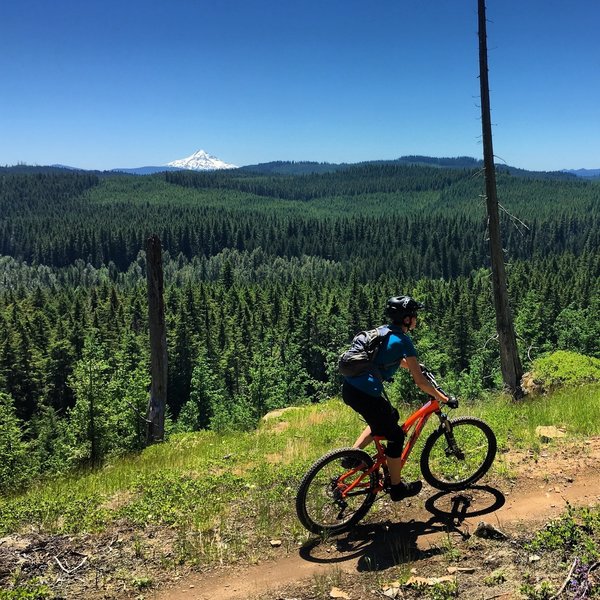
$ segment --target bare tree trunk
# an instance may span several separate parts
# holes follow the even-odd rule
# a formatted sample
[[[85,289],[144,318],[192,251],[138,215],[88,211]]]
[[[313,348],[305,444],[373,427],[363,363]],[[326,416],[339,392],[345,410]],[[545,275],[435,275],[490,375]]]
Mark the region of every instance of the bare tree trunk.
[[[486,195],[489,230],[489,238],[493,289],[496,317],[496,325],[499,338],[501,367],[504,384],[515,398],[522,398],[521,379],[523,373],[518,352],[512,315],[510,310],[501,237],[492,138],[488,73],[486,19],[485,0],[478,0],[480,85]]]
[[[89,356],[88,371],[88,389],[89,411],[89,415],[88,434],[90,442],[90,463],[94,468],[100,464],[97,435],[95,423],[95,408],[94,385],[94,370],[92,364],[92,358]]]
[[[147,423],[147,432],[146,439],[148,444],[164,440],[164,427],[167,387],[167,352],[163,292],[162,250],[160,240],[157,235],[153,235],[146,242],[147,279],[148,299],[152,382],[146,417]]]

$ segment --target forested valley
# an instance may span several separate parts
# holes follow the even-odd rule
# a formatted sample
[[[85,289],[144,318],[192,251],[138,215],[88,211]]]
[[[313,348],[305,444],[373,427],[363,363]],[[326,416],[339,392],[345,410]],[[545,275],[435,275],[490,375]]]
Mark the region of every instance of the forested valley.
[[[501,388],[489,267],[482,174],[476,168],[367,164],[327,173],[295,175],[234,171],[212,173],[172,172],[143,177],[74,172],[0,173],[0,492],[17,489],[38,478],[101,463],[109,456],[139,450],[145,445],[145,416],[150,378],[144,241],[156,232],[163,243],[168,353],[168,433],[207,429],[251,429],[265,412],[284,406],[318,401],[338,394],[337,357],[357,331],[383,323],[386,298],[401,293],[412,294],[428,306],[414,338],[422,361],[439,374],[447,388],[468,399],[483,401],[487,391]],[[510,294],[522,360],[526,368],[535,357],[560,349],[600,358],[600,182],[566,177],[521,176],[499,171],[498,180]],[[402,376],[393,383],[392,395],[411,398],[416,391]]]

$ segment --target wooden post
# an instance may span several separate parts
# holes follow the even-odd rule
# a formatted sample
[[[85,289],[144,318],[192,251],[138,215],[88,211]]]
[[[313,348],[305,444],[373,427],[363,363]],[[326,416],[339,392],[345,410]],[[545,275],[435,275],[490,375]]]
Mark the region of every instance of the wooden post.
[[[147,431],[146,440],[148,444],[164,440],[164,425],[167,390],[167,352],[163,292],[162,247],[159,237],[154,234],[146,241],[147,282],[151,360],[151,370],[152,380],[146,418],[147,422]]]
[[[478,0],[480,82],[482,126],[486,196],[493,292],[496,316],[496,325],[499,338],[501,367],[504,384],[515,398],[520,398],[523,394],[521,387],[521,380],[523,373],[518,351],[513,321],[509,303],[505,268],[501,237],[492,139],[490,101],[488,75],[486,21],[485,0]]]

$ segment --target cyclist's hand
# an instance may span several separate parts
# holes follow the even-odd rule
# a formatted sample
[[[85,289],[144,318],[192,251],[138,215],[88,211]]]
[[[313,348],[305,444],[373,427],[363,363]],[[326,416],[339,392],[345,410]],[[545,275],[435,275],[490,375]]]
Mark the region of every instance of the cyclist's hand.
[[[458,408],[458,400],[456,397],[452,396],[448,396],[447,399],[446,404],[451,408]]]

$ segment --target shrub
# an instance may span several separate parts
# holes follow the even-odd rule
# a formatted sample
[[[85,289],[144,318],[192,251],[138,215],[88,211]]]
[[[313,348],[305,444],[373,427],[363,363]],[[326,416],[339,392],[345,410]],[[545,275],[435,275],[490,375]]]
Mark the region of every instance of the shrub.
[[[585,508],[576,509],[569,505],[566,513],[547,524],[545,528],[537,533],[532,541],[527,545],[528,549],[535,552],[558,551],[562,554],[564,560],[570,560],[572,553],[580,556],[584,562],[591,563],[597,561],[600,556],[597,540],[600,535],[600,513],[597,509]]]
[[[538,359],[534,361],[532,371],[533,380],[542,391],[547,391],[562,386],[596,382],[600,381],[600,359],[583,355],[568,351],[561,350]]]
[[[23,585],[18,585],[10,589],[0,590],[0,600],[42,600],[51,598],[53,595],[50,589],[45,585],[39,583],[37,579],[34,578]]]

